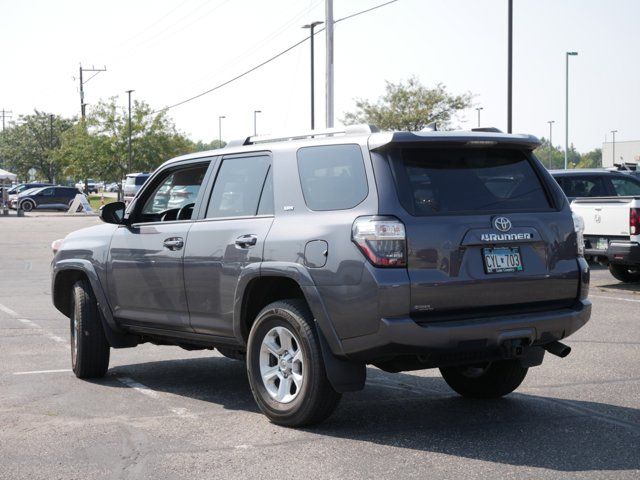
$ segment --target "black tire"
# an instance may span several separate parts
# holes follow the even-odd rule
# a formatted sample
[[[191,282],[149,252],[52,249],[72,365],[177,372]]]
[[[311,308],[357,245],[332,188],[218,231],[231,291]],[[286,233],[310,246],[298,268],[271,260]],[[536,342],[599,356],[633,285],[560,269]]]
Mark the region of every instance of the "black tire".
[[[72,369],[76,376],[83,379],[103,377],[107,373],[110,356],[110,347],[105,336],[98,307],[89,283],[85,280],[79,280],[73,286],[70,322],[71,338],[71,351]]]
[[[27,212],[31,212],[34,209],[35,205],[31,200],[25,200],[20,203],[20,207],[23,211]]]
[[[442,375],[447,384],[455,391],[463,397],[481,399],[496,398],[504,396],[514,391],[523,381],[529,369],[521,366],[519,360],[504,360],[479,366],[448,367],[440,369]]]
[[[257,316],[249,336],[247,354],[247,369],[249,381],[253,395],[261,411],[275,424],[291,427],[300,427],[319,423],[326,419],[335,410],[342,396],[333,389],[327,377],[313,316],[305,302],[296,298],[272,303],[264,308]],[[279,401],[270,394],[261,375],[261,349],[266,336],[280,326],[293,334],[293,341],[300,344],[293,346],[301,352],[303,362],[300,367],[303,380],[299,390],[294,386],[294,398],[286,403]],[[276,366],[280,365],[278,357],[271,355],[275,360]],[[281,379],[286,372],[279,372],[278,378]],[[276,386],[280,380],[275,379]],[[281,339],[279,346],[283,347]]]
[[[629,265],[615,264],[609,264],[609,270],[613,277],[622,282],[629,283],[640,282],[640,268],[630,267]]]

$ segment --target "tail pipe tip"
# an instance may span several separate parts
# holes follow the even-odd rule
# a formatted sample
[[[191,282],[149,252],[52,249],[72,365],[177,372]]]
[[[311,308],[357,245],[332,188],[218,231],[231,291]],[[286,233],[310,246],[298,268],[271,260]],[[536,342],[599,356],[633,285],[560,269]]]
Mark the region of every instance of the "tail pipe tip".
[[[554,342],[544,345],[543,344],[543,348],[550,353],[559,357],[564,358],[568,356],[571,352],[571,347],[568,346],[558,341],[554,341]]]

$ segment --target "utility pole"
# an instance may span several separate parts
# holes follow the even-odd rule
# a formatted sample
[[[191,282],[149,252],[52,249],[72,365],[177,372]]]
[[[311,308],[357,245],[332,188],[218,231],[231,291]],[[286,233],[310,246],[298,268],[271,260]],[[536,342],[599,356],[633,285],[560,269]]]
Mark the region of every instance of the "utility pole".
[[[481,112],[483,109],[483,107],[476,107],[478,122],[478,128],[482,127],[481,126]]]
[[[333,0],[325,0],[326,43],[326,127],[331,129],[334,125],[334,31],[333,8]]]
[[[323,23],[322,21],[316,21],[305,25],[301,28],[310,28],[310,60],[311,64],[310,68],[311,88],[311,129],[313,130],[315,127],[315,87],[314,79],[315,81],[314,64],[314,28],[319,25]]]
[[[225,116],[220,116],[218,117],[219,121],[219,148],[223,147],[222,146],[222,136],[221,131],[222,119],[224,119],[227,117]]]
[[[569,139],[568,141],[569,133],[569,56],[576,56],[579,54],[576,52],[566,52],[566,91],[565,114],[565,144],[564,167],[565,171],[568,166],[568,157]]]
[[[612,130],[611,132],[613,136],[612,151],[612,156],[613,164],[615,164],[615,136],[618,131],[616,130]]]
[[[552,168],[551,157],[553,148],[552,137],[552,130],[553,124],[556,122],[553,120],[547,122],[549,125],[549,157],[548,162],[549,164],[549,168]]]
[[[12,111],[8,111],[3,108],[1,111],[2,119],[2,130],[4,133],[5,129],[5,118],[11,118],[12,116]]]
[[[508,80],[507,93],[508,97],[507,102],[508,115],[507,120],[507,133],[512,133],[512,68],[513,46],[513,0],[509,0],[508,3]]]
[[[254,110],[254,136],[257,136],[257,114],[259,113],[263,113],[259,110]]]
[[[135,90],[127,90],[126,92],[128,95],[128,173],[132,173],[132,142],[131,144],[132,137],[132,133],[131,110],[131,94]]]
[[[82,120],[84,120],[86,115],[86,104],[84,100],[84,85],[101,72],[106,71],[106,67],[96,69],[95,67],[87,68],[83,68],[80,63],[79,70],[79,84],[81,115]],[[85,81],[83,77],[84,72],[96,72]]]

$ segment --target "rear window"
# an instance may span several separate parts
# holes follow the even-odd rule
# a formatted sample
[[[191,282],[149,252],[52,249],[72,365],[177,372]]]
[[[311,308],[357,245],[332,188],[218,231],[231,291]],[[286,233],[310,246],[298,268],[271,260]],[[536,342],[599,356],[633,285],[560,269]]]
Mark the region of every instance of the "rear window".
[[[350,209],[354,207],[363,201],[368,193],[368,189],[362,154],[359,145],[325,145],[327,146],[308,147],[299,149],[297,153],[298,165],[301,184],[306,205],[312,210],[318,211]]]
[[[392,167],[397,185],[398,195],[402,204],[408,212],[416,216],[446,214],[467,214],[493,212],[545,211],[552,209],[542,184],[530,163],[529,154],[522,151],[498,148],[490,149],[456,148],[439,149],[435,148],[408,148],[396,151],[391,157]]]

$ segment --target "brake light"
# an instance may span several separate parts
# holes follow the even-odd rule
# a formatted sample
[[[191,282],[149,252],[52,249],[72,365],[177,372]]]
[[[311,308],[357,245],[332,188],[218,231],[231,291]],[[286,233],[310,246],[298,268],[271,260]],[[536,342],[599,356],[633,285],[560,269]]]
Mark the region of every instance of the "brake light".
[[[576,233],[577,250],[577,254],[580,256],[584,255],[584,221],[582,217],[574,212],[572,212],[572,217],[574,226],[574,230]]]
[[[406,235],[403,223],[395,217],[379,216],[369,216],[356,219],[352,228],[352,240],[373,265],[379,267],[406,267]]]
[[[630,222],[629,224],[630,228],[630,234],[635,235],[640,234],[640,208],[630,208]]]

